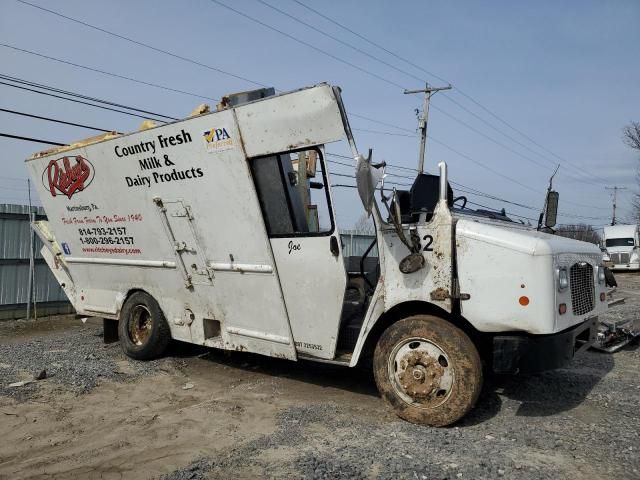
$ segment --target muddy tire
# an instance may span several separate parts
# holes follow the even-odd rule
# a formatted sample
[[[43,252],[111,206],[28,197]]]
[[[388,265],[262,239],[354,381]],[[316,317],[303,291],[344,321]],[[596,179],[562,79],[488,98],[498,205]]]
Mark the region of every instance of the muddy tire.
[[[412,423],[439,427],[452,424],[467,414],[476,403],[482,387],[482,365],[476,346],[463,331],[443,319],[428,315],[416,315],[399,321],[389,326],[378,341],[374,354],[374,376],[381,395],[398,416]]]
[[[148,360],[160,357],[165,351],[171,339],[170,329],[163,313],[154,298],[145,292],[136,292],[129,297],[122,308],[118,329],[121,347],[126,355],[137,360]]]

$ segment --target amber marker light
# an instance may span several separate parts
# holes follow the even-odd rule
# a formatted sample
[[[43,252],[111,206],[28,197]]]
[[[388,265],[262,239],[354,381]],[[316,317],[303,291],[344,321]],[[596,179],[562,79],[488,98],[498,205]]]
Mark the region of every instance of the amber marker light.
[[[559,308],[558,310],[560,315],[562,315],[566,313],[567,308],[565,303],[561,303],[560,305],[559,303]]]
[[[526,296],[521,296],[519,299],[519,301],[520,305],[525,306],[527,306],[528,305],[530,301],[528,297]]]

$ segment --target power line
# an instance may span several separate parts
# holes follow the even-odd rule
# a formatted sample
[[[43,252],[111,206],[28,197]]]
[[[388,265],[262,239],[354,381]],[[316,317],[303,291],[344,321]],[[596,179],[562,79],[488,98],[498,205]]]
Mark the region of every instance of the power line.
[[[509,176],[505,175],[498,171],[484,164],[463,153],[436,139],[431,136],[431,141],[435,142],[441,145],[449,150],[479,166],[480,166],[500,177],[508,180],[524,188],[537,194],[541,193],[540,192],[525,184]]]
[[[116,109],[101,105],[94,104],[77,99],[69,98],[54,94],[46,92],[44,92],[18,85],[14,85],[9,83],[3,82],[0,81],[0,85],[3,85],[28,91],[39,94],[72,102],[91,106],[97,108],[112,111],[123,114],[140,118],[147,119],[151,118],[151,117],[124,111]],[[154,120],[161,122],[166,122],[160,119],[152,118]]]
[[[301,24],[326,37],[331,39],[340,44],[345,46],[382,64],[405,75],[424,83],[424,78],[419,77],[405,70],[401,69],[390,63],[355,46],[336,37],[304,21],[303,20],[276,7],[263,0],[255,0],[260,3]]]
[[[112,36],[143,47],[181,60],[190,63],[200,66],[219,73],[225,75],[262,87],[268,86],[247,78],[195,60],[148,44],[116,33],[80,20],[40,6],[31,3],[24,0],[16,0],[19,2],[65,19]]]
[[[284,31],[270,25],[230,6],[225,4],[218,0],[208,0],[211,2],[219,6],[227,9],[243,17],[268,29],[276,32],[296,42],[306,46],[341,63],[351,67],[386,83],[402,89],[405,87],[395,82],[348,61],[334,55],[327,51],[315,46]]]
[[[323,31],[293,15],[274,6],[263,0],[257,0],[258,2],[303,25],[333,40],[375,60],[397,71],[420,81],[423,81],[423,79],[397,67],[353,45]],[[444,97],[451,101],[465,111],[519,145],[550,163],[555,167],[556,164],[521,142],[513,138],[455,100],[447,96]],[[536,161],[506,146],[494,139],[475,129],[466,123],[434,105],[433,108],[443,113],[471,130],[513,153],[516,154],[542,168],[549,168]],[[392,135],[389,133],[381,133],[383,134]],[[369,133],[376,133],[372,131]]]
[[[173,120],[179,120],[177,118],[138,108],[125,105],[110,101],[65,90],[49,85],[34,82],[0,73],[0,78],[9,81],[20,84],[39,88],[45,90],[91,101],[125,109],[168,119]]]
[[[414,138],[418,137],[414,134],[406,134],[393,132],[389,132],[373,130],[368,129],[356,128],[352,128],[352,130],[379,135],[395,136],[406,137]]]
[[[463,193],[471,194],[505,203],[522,208],[535,211],[539,211],[539,208],[505,199],[473,188],[450,180],[451,183],[457,186],[457,190]],[[592,219],[597,220],[604,217],[595,217],[564,213],[559,213],[559,215],[576,218]],[[386,173],[387,176],[390,176],[414,180],[416,176],[412,176]],[[353,165],[338,161],[327,159],[328,162],[347,167],[353,168]],[[350,157],[331,153],[327,153],[328,156],[333,156],[350,159]],[[393,168],[407,168],[397,166],[397,165],[386,163],[387,166]],[[353,177],[355,175],[348,175],[333,173],[331,174],[334,175]],[[402,186],[412,186],[412,184],[395,184]]]
[[[223,3],[217,0],[210,0],[211,2],[219,5],[239,15],[295,41],[332,58],[388,83],[403,89],[403,86],[343,59],[268,24]],[[172,53],[167,51],[123,36],[107,30],[42,7],[32,4],[23,0],[17,0],[22,3],[66,19],[89,27],[97,30],[151,49],[155,51],[179,58],[220,72],[221,70]],[[81,68],[86,68],[90,70],[149,85],[154,86],[192,95],[190,92],[186,92],[137,80],[130,77],[126,77],[70,62],[0,43],[1,45],[21,51],[41,56],[52,60],[59,61]],[[520,182],[489,168],[484,166],[494,173],[517,183],[525,188],[529,188]],[[242,79],[250,81],[255,84],[265,86],[261,83],[241,77]]]
[[[197,61],[130,38],[88,23],[31,3],[24,0],[17,0],[22,4],[27,5],[68,20],[135,44],[191,63],[211,69],[220,73],[226,74],[261,86],[265,86],[264,84],[220,69]],[[328,52],[283,31],[261,21],[229,6],[217,0],[210,0],[210,1],[223,7],[256,23],[283,35],[293,40],[361,71],[393,85],[402,88],[402,86],[381,76],[338,57]],[[314,10],[300,2],[296,1],[297,3],[341,27],[346,29],[352,33],[408,63],[430,75],[440,78],[394,53],[375,43]],[[467,127],[493,141],[504,148],[540,166],[540,164],[517,152],[474,129],[464,122],[449,114],[447,114]],[[265,5],[283,14],[312,28],[316,28],[307,23],[261,0],[257,0]],[[321,31],[325,35],[335,40],[351,47],[371,57],[371,55],[351,45]],[[395,67],[375,57],[373,57],[393,68]],[[186,94],[194,95],[189,92],[178,91]],[[474,114],[477,117],[482,121],[484,120]],[[152,86],[163,87],[154,84]],[[468,109],[460,106],[471,113]],[[475,99],[473,103],[478,103]],[[404,74],[409,72],[402,71]],[[461,105],[454,100],[456,104]],[[49,57],[44,58],[53,58]]]
[[[412,66],[437,79],[446,83],[451,83],[444,79],[433,73],[428,71],[406,59],[402,58],[397,54],[376,43],[353,30],[347,27],[305,4],[298,0],[291,0],[296,3],[332,23],[347,31],[378,48]]]
[[[5,137],[19,140],[45,144],[57,146],[64,146],[67,144],[61,143],[53,142],[45,140],[37,139],[29,137],[20,136],[3,133],[0,133],[0,137]]]
[[[456,91],[488,113],[502,123],[536,146],[562,162],[564,162],[573,167],[577,171],[582,173],[582,168],[572,163],[548,149],[503,119],[470,96],[466,94],[459,89],[456,89]],[[598,177],[588,173],[586,173],[590,176],[597,179]]]
[[[521,142],[478,115],[474,112],[452,98],[449,96],[445,95],[442,97],[451,102],[483,123],[523,148],[544,160],[554,167],[557,165],[557,161],[551,160],[533,149],[527,145]],[[582,179],[574,178],[581,181],[585,181],[594,185],[599,185],[605,181],[602,179],[597,179],[597,177],[583,173],[582,169],[575,167],[573,170],[578,174],[582,175]],[[588,178],[590,176],[598,180],[598,184]],[[559,157],[557,158],[571,165],[569,162]],[[447,113],[434,106],[434,108],[448,115]],[[454,120],[459,121],[456,117],[451,116]]]
[[[167,87],[166,87],[122,76],[101,70],[94,69],[70,62],[53,58],[48,56],[0,43],[0,45],[20,51],[32,54],[57,61],[82,68],[86,68],[90,70],[105,74],[114,76],[132,81],[138,83],[142,83],[146,85],[167,89],[171,91],[197,96],[199,95]],[[538,194],[538,192],[516,180],[512,178],[500,173],[481,163],[476,161],[470,157],[460,153],[451,147],[431,137],[433,141],[441,144],[455,153],[490,171],[495,174],[513,182]],[[47,93],[37,91],[29,88],[12,85],[0,82],[0,84],[3,84],[26,90],[32,91],[36,93],[45,94],[50,96],[72,101],[110,110],[116,111],[120,113],[137,116],[143,118],[147,118],[127,112],[124,112],[102,106],[95,105],[78,100],[74,100]],[[376,120],[356,114],[356,116],[383,124],[385,123]],[[410,131],[410,130],[400,127],[387,124],[399,129]],[[216,2],[218,0],[211,0],[212,2]]]
[[[111,132],[111,130],[107,130],[76,123],[40,116],[23,112],[0,108],[0,112],[5,112],[13,114],[47,121],[62,124],[80,127],[97,131],[106,132]]]
[[[216,101],[220,100],[214,98],[177,89],[149,82],[144,81],[130,77],[102,70],[51,56],[3,43],[0,43],[0,46],[24,53],[43,58],[60,63],[72,66],[90,71],[133,82],[140,84],[178,93],[205,99],[210,99]]]
[[[350,33],[399,60],[445,83],[453,83],[448,80],[434,73],[390,50],[348,27],[317,10],[307,5],[299,0],[291,0],[299,5],[321,17],[333,24]],[[534,145],[558,159],[574,167],[578,172],[582,173],[582,169],[556,154],[539,143],[506,121],[468,94],[456,86],[456,92],[470,101],[506,126],[520,135]],[[460,104],[447,95],[443,95],[450,101],[460,106]],[[592,177],[598,179],[595,175],[588,174]],[[491,124],[481,119],[484,123]],[[501,132],[504,136],[510,137]],[[465,107],[460,107],[462,108],[468,111]],[[472,113],[473,116],[479,117]]]

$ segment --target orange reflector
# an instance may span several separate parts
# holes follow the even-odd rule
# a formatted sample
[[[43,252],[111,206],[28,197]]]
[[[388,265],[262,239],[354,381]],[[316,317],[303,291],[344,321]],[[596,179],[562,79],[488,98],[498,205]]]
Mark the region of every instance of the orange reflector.
[[[559,303],[559,308],[558,310],[560,315],[561,315],[565,314],[567,309],[566,304],[562,303],[560,305]]]
[[[601,292],[600,295],[600,301],[605,301],[606,297],[606,296],[605,292]]]
[[[529,304],[529,298],[526,296],[522,296],[519,298],[519,302],[521,304],[519,305],[526,306]]]

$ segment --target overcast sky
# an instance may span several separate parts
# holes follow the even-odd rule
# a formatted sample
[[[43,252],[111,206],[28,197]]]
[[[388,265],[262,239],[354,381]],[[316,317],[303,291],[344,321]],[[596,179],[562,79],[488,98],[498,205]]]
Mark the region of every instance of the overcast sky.
[[[57,1],[29,0],[37,5],[262,84],[286,91],[324,81],[341,86],[347,110],[400,128],[351,117],[359,150],[373,149],[375,159],[412,168],[417,164],[418,139],[411,135],[417,126],[414,110],[422,105],[421,97],[402,94],[402,88],[422,88],[422,79],[437,86],[451,81],[454,90],[434,96],[430,118],[426,167],[432,171],[439,160],[448,161],[452,181],[524,205],[539,208],[555,162],[562,164],[554,186],[560,193],[561,223],[585,222],[600,226],[611,220],[611,197],[605,186],[625,186],[619,197],[619,217],[629,218],[638,155],[621,142],[621,129],[632,120],[640,121],[640,65],[637,48],[640,43],[640,1],[595,1],[482,2],[470,1],[301,1],[400,56],[388,54],[291,0],[264,0],[269,4],[381,60],[368,57],[254,0],[220,1],[354,66],[350,66],[208,0],[180,1]],[[144,48],[13,0],[0,0],[0,43],[188,93],[178,93],[85,70],[0,46],[0,73],[172,116],[187,116],[196,105],[230,92],[256,88],[255,84]],[[0,107],[123,132],[136,130],[142,119],[68,102],[0,85]],[[0,202],[19,203],[26,200],[24,159],[47,146],[0,137],[2,168],[0,175]],[[89,130],[20,117],[0,111],[0,132],[66,143],[97,134]],[[336,189],[338,225],[348,228],[362,214],[353,189]],[[480,196],[468,195],[470,201],[525,217],[537,217],[536,211]],[[332,173],[351,173],[350,168],[329,163]],[[328,146],[329,152],[348,154],[345,144]],[[349,183],[347,178],[334,177],[334,183]],[[408,171],[389,169],[390,173],[406,175]]]

